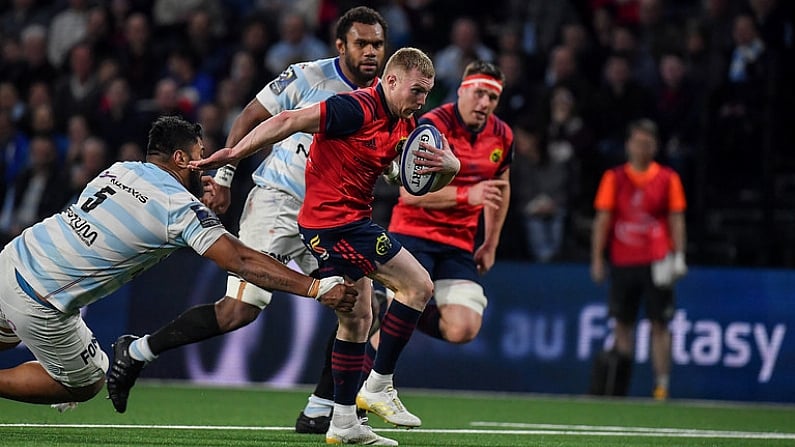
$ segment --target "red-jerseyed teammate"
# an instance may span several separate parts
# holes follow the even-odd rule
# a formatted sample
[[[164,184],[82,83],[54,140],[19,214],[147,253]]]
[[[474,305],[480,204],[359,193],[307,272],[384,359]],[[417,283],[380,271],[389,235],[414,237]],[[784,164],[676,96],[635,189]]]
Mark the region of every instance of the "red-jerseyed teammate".
[[[449,185],[437,192],[421,196],[413,196],[401,189],[399,203],[394,207],[389,229],[429,272],[434,282],[434,304],[427,305],[417,328],[429,335],[453,343],[470,342],[479,332],[487,302],[479,277],[493,266],[502,227],[506,217],[510,197],[509,170],[513,152],[513,133],[509,126],[493,114],[501,95],[504,76],[496,66],[488,62],[474,61],[466,67],[458,92],[457,102],[442,105],[422,116],[418,121],[432,123],[446,136],[452,150],[461,163],[461,170]],[[475,250],[476,234],[481,213],[484,221],[484,240]]]
[[[373,189],[378,177],[397,155],[396,149],[416,125],[413,114],[423,106],[434,83],[435,72],[431,61],[422,51],[412,48],[399,49],[387,62],[381,82],[376,86],[338,95],[303,109],[284,111],[257,126],[236,145],[216,152],[206,159],[192,164],[196,169],[209,169],[249,156],[267,144],[278,141],[297,131],[315,133],[306,168],[306,197],[298,218],[301,237],[320,261],[320,276],[342,274],[355,281],[360,297],[351,314],[338,313],[339,326],[332,354],[332,373],[334,380],[334,414],[326,437],[328,442],[376,445],[398,445],[395,441],[377,435],[356,416],[356,400],[365,354],[365,345],[372,318],[370,300],[373,278],[395,291],[395,298],[384,317],[382,327],[391,328],[382,332],[380,349],[371,373],[361,391],[371,401],[370,410],[396,425],[412,427],[421,425],[420,419],[407,411],[398,398],[392,382],[395,365],[433,291],[433,284],[427,271],[395,238],[371,220]],[[430,172],[457,173],[461,165],[443,137],[443,150],[424,145],[431,153],[417,163]]]

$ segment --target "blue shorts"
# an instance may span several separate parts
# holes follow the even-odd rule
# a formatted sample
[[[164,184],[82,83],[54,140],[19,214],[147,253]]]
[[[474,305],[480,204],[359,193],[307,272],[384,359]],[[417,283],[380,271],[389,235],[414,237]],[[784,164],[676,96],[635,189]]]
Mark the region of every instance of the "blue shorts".
[[[471,252],[452,246],[431,241],[426,239],[395,233],[394,236],[420,263],[429,273],[433,281],[449,279],[464,279],[480,284],[480,279],[474,258]]]
[[[379,264],[384,264],[394,257],[402,247],[401,243],[380,226],[375,224],[370,219],[366,219],[337,227],[324,229],[310,229],[299,226],[299,231],[303,242],[314,256],[318,259],[320,266],[318,272],[320,278],[339,275],[344,275],[355,281],[374,272]]]

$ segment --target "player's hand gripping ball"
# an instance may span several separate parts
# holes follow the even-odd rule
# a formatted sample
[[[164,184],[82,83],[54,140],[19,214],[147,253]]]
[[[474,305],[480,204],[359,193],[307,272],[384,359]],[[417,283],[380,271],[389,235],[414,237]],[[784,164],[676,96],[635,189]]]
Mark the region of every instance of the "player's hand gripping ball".
[[[419,196],[438,190],[450,183],[456,174],[436,172],[431,172],[423,174],[417,173],[425,167],[417,164],[418,157],[413,153],[416,151],[429,152],[418,143],[423,142],[439,149],[443,147],[441,134],[436,127],[430,124],[421,124],[410,133],[403,147],[400,157],[400,179],[403,187],[412,195]]]

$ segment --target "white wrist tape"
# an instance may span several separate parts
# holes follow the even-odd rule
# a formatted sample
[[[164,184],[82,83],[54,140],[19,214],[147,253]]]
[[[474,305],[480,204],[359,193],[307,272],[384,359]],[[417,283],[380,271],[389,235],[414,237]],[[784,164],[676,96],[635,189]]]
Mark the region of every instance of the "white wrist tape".
[[[234,165],[228,164],[219,168],[218,168],[214,177],[215,182],[219,185],[227,188],[231,187],[232,182],[236,169]]]
[[[336,285],[344,283],[344,279],[340,276],[334,276],[325,278],[319,280],[319,284],[317,294],[315,297],[318,301],[321,296],[322,296],[331,290]]]
[[[392,185],[396,185],[401,186],[400,169],[398,162],[393,160],[388,167],[384,170],[383,174],[387,183]]]

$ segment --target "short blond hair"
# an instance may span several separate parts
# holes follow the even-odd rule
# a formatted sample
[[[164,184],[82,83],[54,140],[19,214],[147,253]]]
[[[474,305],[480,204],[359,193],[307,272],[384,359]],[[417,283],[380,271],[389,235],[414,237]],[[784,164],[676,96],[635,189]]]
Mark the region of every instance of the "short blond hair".
[[[435,71],[431,59],[421,50],[411,47],[405,47],[396,51],[388,60],[385,66],[384,73],[385,75],[395,70],[400,70],[406,72],[416,69],[424,76],[430,78],[435,78]]]

